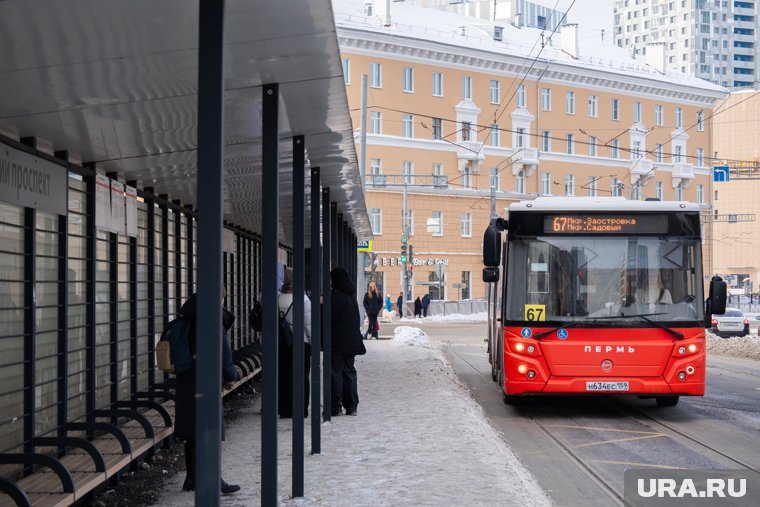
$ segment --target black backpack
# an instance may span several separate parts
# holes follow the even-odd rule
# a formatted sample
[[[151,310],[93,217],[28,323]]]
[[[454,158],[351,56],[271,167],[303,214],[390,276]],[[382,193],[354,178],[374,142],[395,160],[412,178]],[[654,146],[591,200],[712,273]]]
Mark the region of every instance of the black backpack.
[[[293,340],[293,331],[291,325],[287,322],[286,318],[292,307],[294,303],[291,303],[286,312],[279,311],[279,328],[278,333],[280,345],[284,345],[292,348]]]

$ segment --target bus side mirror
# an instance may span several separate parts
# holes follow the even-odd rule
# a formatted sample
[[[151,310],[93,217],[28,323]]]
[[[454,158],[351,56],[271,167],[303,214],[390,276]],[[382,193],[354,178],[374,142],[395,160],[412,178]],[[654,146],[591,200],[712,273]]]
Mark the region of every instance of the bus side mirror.
[[[705,317],[705,327],[711,327],[711,320],[713,314],[721,315],[725,313],[727,296],[727,290],[726,283],[720,276],[714,276],[711,280],[709,290],[709,296],[706,304]]]
[[[501,263],[501,231],[499,227],[499,219],[491,219],[491,220],[484,234],[483,241],[483,262],[486,267],[498,267]]]
[[[493,283],[498,282],[499,278],[499,267],[485,267],[483,270],[483,282],[488,283]]]

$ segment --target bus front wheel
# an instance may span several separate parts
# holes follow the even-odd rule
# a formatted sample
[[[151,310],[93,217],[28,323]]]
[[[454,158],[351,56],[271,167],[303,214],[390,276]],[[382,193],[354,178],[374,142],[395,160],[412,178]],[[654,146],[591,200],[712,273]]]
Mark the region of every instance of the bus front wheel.
[[[657,405],[661,407],[672,407],[677,405],[679,400],[679,396],[675,395],[673,396],[659,396],[655,397]]]

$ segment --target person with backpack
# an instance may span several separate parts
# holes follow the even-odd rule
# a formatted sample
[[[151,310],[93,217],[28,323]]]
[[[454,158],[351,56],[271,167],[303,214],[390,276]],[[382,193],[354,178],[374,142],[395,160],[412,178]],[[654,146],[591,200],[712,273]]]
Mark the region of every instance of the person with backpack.
[[[382,309],[383,303],[382,297],[378,292],[375,282],[370,282],[368,289],[363,298],[363,305],[368,318],[368,326],[367,331],[364,336],[365,339],[370,336],[378,340],[378,315]]]
[[[293,340],[289,345],[283,336],[278,336],[278,413],[281,418],[292,418],[293,407],[292,392],[293,384],[292,380]],[[311,362],[311,304],[309,298],[304,293],[304,417],[308,416],[309,396],[309,377]],[[292,337],[293,319],[293,300],[292,283],[293,273],[291,268],[285,268],[283,282],[278,300],[278,306],[281,325],[288,326]]]
[[[360,316],[355,286],[344,268],[338,267],[330,271],[331,283],[331,331],[332,351],[331,364],[331,412],[333,416],[341,416],[344,408],[346,415],[356,416],[359,401],[358,392],[357,374],[354,364],[356,355],[366,353],[360,328]]]
[[[196,332],[195,328],[197,309],[197,295],[193,294],[183,305],[180,310],[180,319],[191,323],[189,338],[190,349],[193,357],[192,365],[190,369],[176,375],[175,409],[175,425],[174,436],[185,441],[184,449],[187,475],[182,487],[183,491],[193,491],[195,483],[195,432],[196,406],[195,402],[196,388],[195,378],[197,360],[196,355]],[[226,333],[232,326],[235,316],[223,307],[223,325],[217,339],[222,341],[222,379],[223,383],[233,382],[239,379],[239,374],[233,362],[232,353]],[[240,490],[240,486],[226,483],[222,478],[220,486],[221,493],[226,494],[233,493]],[[222,421],[222,440],[224,440],[224,424],[223,413],[221,410],[219,416]],[[222,288],[222,305],[226,296],[226,289]]]

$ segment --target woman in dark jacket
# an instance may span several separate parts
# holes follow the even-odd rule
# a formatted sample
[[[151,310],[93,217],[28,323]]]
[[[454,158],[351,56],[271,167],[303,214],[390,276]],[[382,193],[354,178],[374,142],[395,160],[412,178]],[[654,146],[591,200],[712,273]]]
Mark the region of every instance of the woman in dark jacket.
[[[364,338],[371,336],[378,340],[377,322],[378,316],[383,306],[383,298],[378,292],[375,282],[370,282],[368,289],[363,298],[363,305],[368,318],[368,327]]]
[[[355,356],[362,352],[363,345],[360,327],[360,316],[355,287],[344,268],[337,267],[330,272],[332,289],[331,293],[332,355],[331,381],[332,387],[332,416],[340,416],[344,407],[347,415],[357,415],[357,408],[359,401],[358,395],[357,374],[354,366]]]
[[[175,398],[175,437],[185,440],[185,456],[187,476],[183,486],[184,491],[194,491],[195,469],[195,401],[196,385],[195,380],[196,364],[194,360],[191,369],[186,372],[177,375]],[[223,383],[232,382],[239,379],[239,375],[233,363],[231,349],[225,332],[230,329],[236,317],[230,312],[223,308],[223,328],[219,334],[222,341],[222,371]],[[197,310],[197,295],[193,294],[182,306],[180,312],[180,319],[191,321],[192,325],[189,339],[191,351],[195,359],[196,352],[196,333],[195,326]],[[237,485],[232,485],[221,480],[221,492],[226,494],[235,492],[241,488]],[[224,426],[223,413],[219,412],[222,420],[222,440],[224,440]],[[226,290],[223,290],[222,304],[226,295]]]
[[[414,302],[414,314],[415,318],[421,318],[422,314],[422,303],[419,297],[417,297]]]

